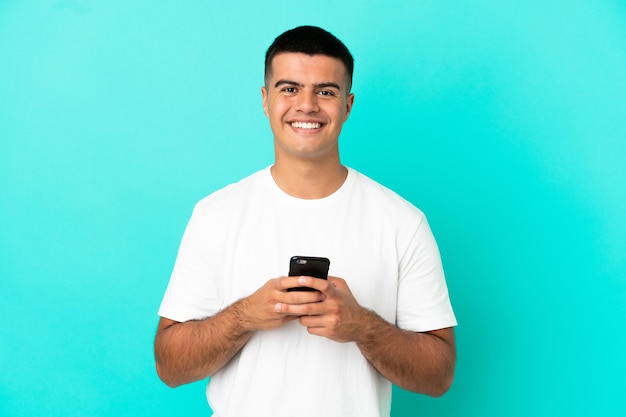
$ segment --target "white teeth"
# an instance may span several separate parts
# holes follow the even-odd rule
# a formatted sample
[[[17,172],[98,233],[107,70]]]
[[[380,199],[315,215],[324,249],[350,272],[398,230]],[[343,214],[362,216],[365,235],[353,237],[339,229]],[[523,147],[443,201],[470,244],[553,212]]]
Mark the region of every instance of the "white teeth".
[[[305,122],[294,122],[290,124],[295,128],[302,129],[317,129],[321,127],[321,123]]]

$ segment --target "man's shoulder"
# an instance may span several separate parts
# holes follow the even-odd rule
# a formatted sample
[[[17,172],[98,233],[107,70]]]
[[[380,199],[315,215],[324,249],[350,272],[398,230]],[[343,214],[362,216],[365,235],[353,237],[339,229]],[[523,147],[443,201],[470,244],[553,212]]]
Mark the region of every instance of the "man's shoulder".
[[[412,203],[390,188],[362,173],[355,170],[353,170],[356,177],[356,184],[361,193],[368,199],[376,202],[376,204],[392,211],[401,211],[421,217],[423,216],[423,212]]]
[[[255,172],[247,176],[236,182],[227,185],[209,194],[197,202],[196,209],[216,208],[222,206],[226,207],[235,205],[249,200],[252,195],[254,190],[264,187],[265,182],[264,180],[268,173],[267,168]]]

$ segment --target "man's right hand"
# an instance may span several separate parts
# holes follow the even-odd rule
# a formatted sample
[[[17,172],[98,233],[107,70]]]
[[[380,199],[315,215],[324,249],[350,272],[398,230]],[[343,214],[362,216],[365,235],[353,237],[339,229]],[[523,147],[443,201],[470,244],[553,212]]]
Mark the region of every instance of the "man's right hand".
[[[262,330],[272,330],[280,327],[286,323],[297,319],[300,316],[282,312],[280,305],[284,304],[297,305],[311,303],[316,303],[323,300],[324,295],[318,291],[286,291],[290,288],[307,286],[301,283],[300,277],[287,277],[283,276],[268,281],[260,288],[252,294],[236,303],[242,314],[243,325],[251,331]]]
[[[297,319],[298,315],[281,312],[280,305],[297,305],[322,301],[324,296],[319,292],[301,292],[297,291],[287,292],[288,288],[305,286],[299,277],[279,277],[268,281],[251,295],[238,301],[211,317],[205,319],[179,322],[164,317],[160,319],[154,344],[157,372],[163,381],[172,387],[206,378],[225,366],[247,342],[255,331],[273,330],[282,326],[286,323]]]

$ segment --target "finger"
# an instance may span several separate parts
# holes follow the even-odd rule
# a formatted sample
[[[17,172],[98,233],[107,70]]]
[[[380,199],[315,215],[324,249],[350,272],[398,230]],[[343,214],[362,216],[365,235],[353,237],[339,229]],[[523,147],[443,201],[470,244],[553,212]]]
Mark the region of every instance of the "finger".
[[[276,301],[292,305],[313,303],[317,303],[324,300],[326,297],[324,294],[318,291],[287,291],[279,294]],[[292,287],[296,289],[299,287]]]
[[[325,279],[315,278],[317,277],[303,276],[299,276],[298,279],[298,287],[308,287],[323,293],[327,291],[330,286],[329,282]]]
[[[298,306],[299,305],[295,305],[286,303],[279,303],[281,302],[274,304],[274,311],[277,313],[287,316],[294,316],[295,319],[303,314],[298,308],[293,308]]]
[[[283,303],[279,302],[274,305],[274,311],[281,314],[297,316],[312,316],[326,314],[321,302],[316,302],[296,304]]]
[[[302,314],[302,310],[293,308],[295,306],[305,304],[317,304],[326,297],[318,291],[286,291],[290,288],[296,288],[300,286],[298,282],[298,277],[281,277],[276,280],[281,282],[277,284],[277,288],[281,289],[278,293],[274,295],[274,299],[273,312],[285,316],[293,316],[293,320]]]
[[[326,327],[324,319],[322,316],[307,315],[303,315],[298,318],[300,324],[308,328],[324,328]]]
[[[348,286],[345,280],[341,278],[332,276],[328,276],[328,281],[333,287],[340,288],[348,288]]]
[[[276,284],[275,288],[279,291],[286,291],[287,289],[301,286],[298,281],[299,277],[295,276],[282,276],[275,280]]]

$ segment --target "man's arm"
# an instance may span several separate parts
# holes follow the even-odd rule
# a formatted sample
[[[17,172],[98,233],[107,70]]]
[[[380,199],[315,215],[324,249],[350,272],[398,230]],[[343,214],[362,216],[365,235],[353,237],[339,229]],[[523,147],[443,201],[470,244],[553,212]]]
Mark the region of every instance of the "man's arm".
[[[178,322],[162,317],[159,322],[154,346],[155,352],[156,369],[159,376],[168,386],[173,387],[203,379],[211,375],[223,367],[242,348],[252,335],[252,330],[245,323],[242,316],[242,309],[240,303],[236,303],[214,316],[203,320],[195,320],[184,322]]]
[[[428,332],[420,333],[402,330],[389,323],[371,311],[365,311],[366,317],[363,322],[366,329],[356,342],[361,351],[371,364],[384,376],[396,385],[408,390],[436,397],[443,395],[451,386],[453,380],[456,356],[455,340],[453,327]]]
[[[173,387],[203,379],[215,373],[224,366],[239,352],[255,331],[275,329],[298,317],[278,312],[276,305],[295,305],[305,303],[315,303],[321,300],[322,294],[318,292],[286,292],[287,288],[300,286],[295,277],[281,277],[268,281],[253,294],[234,303],[214,316],[205,319],[180,322],[165,318],[160,319],[154,344],[156,367],[159,377],[168,385]]]
[[[297,305],[281,305],[280,310],[284,313],[301,315],[300,323],[308,328],[309,333],[325,337],[338,342],[356,342],[362,353],[379,372],[393,383],[405,389],[433,396],[443,395],[452,384],[456,359],[454,331],[450,328],[421,333],[403,330],[386,321],[375,313],[360,306],[354,298],[344,280],[330,276],[328,281],[311,278],[303,278],[301,284],[315,288],[324,294],[324,301],[320,303]]]

